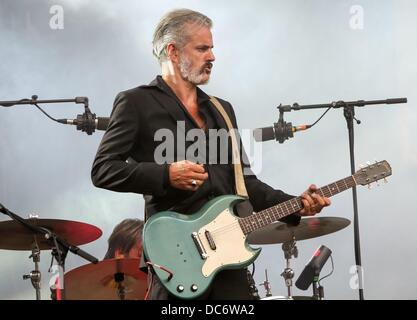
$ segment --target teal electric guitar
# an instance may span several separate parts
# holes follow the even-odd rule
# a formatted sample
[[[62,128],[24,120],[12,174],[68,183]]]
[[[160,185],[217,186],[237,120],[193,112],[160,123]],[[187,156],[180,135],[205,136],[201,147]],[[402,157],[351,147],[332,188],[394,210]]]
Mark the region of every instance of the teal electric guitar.
[[[234,213],[233,208],[236,203],[245,199],[232,195],[218,197],[206,203],[197,213],[190,215],[185,215],[174,212],[166,211],[154,215],[146,222],[143,233],[143,241],[144,253],[159,279],[168,291],[177,298],[190,299],[196,298],[205,292],[218,272],[225,269],[239,269],[250,265],[260,254],[261,248],[251,248],[246,240],[248,234],[275,222],[304,208],[300,196],[244,218],[237,217]],[[381,161],[361,169],[353,175],[318,189],[317,193],[323,196],[330,197],[357,185],[368,185],[393,174],[387,161]]]

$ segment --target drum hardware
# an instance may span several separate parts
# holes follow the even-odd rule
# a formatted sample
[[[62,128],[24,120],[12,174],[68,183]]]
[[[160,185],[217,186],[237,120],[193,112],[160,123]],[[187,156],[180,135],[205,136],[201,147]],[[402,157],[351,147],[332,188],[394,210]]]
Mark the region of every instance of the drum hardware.
[[[286,262],[286,267],[281,274],[281,275],[284,279],[286,287],[287,287],[288,297],[292,297],[292,289],[294,273],[293,269],[291,267],[291,259],[292,257],[297,258],[298,256],[298,250],[296,246],[296,242],[293,238],[293,240],[286,242],[282,244],[282,250],[284,251],[284,255]]]
[[[101,236],[101,230],[94,226],[78,222],[64,220],[40,219],[36,216],[31,215],[29,219],[25,219],[10,211],[0,204],[0,211],[14,220],[10,221],[4,221],[0,222],[0,249],[13,250],[31,250],[32,254],[28,257],[34,261],[35,269],[28,274],[22,276],[24,280],[30,279],[36,292],[36,299],[40,301],[41,297],[40,291],[41,273],[39,270],[40,254],[41,250],[52,250],[52,261],[55,257],[61,269],[65,270],[65,260],[68,250],[96,264],[99,260],[78,247],[77,245],[84,244],[95,240]],[[59,296],[65,297],[63,289],[61,289]],[[60,283],[60,288],[64,288],[64,283]]]
[[[41,298],[41,294],[40,290],[41,288],[40,283],[41,285],[41,273],[39,270],[40,254],[40,250],[35,240],[32,247],[32,254],[28,257],[33,259],[33,261],[35,266],[35,270],[32,271],[28,274],[23,275],[23,280],[25,280],[30,279],[33,287],[34,287],[36,294],[36,300],[40,300]]]
[[[253,299],[257,300],[261,299],[260,298],[256,284],[254,280],[253,276],[255,269],[255,264],[253,264],[253,270],[251,273],[247,268],[246,270],[247,274],[247,278],[249,286],[249,292]]]
[[[303,289],[298,286],[300,279],[307,274],[305,269],[296,282],[296,286],[304,291],[313,283],[313,297],[292,296],[292,291],[294,272],[290,264],[291,257],[298,258],[298,250],[296,246],[296,241],[304,240],[318,237],[338,231],[346,227],[350,224],[350,220],[344,218],[334,217],[323,217],[317,218],[313,218],[302,218],[297,226],[293,226],[282,222],[277,222],[259,230],[252,232],[248,237],[249,244],[256,244],[261,245],[282,243],[282,248],[286,262],[286,266],[281,274],[284,279],[288,296],[272,296],[266,270],[266,280],[262,284],[266,290],[266,297],[261,300],[288,300],[311,299],[318,300],[324,298],[324,288],[318,283],[319,278],[317,272],[308,277],[309,281],[307,288]],[[331,252],[328,248],[322,245],[320,252],[319,259],[314,259],[312,268],[309,268],[309,272],[314,271],[320,271]],[[319,268],[315,267],[316,264],[320,265]]]
[[[266,297],[271,297],[272,295],[272,293],[270,283],[268,279],[268,273],[266,268],[265,270],[265,281],[262,283],[258,285],[260,285],[264,286],[264,287],[266,291]]]

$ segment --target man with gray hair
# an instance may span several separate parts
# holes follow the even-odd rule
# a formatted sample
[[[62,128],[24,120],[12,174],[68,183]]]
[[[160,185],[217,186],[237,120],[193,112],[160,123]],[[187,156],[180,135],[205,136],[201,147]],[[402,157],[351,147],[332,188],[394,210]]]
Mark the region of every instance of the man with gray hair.
[[[180,136],[192,130],[199,130],[205,139],[210,140],[209,131],[215,130],[228,129],[225,119],[210,102],[210,97],[198,87],[209,81],[215,58],[213,53],[212,22],[208,17],[198,12],[186,9],[170,11],[160,21],[155,30],[153,42],[153,52],[161,66],[162,74],[148,85],[144,85],[119,93],[115,101],[108,128],[99,147],[92,169],[92,180],[95,186],[119,192],[131,192],[143,194],[145,198],[145,213],[146,219],[157,212],[169,210],[185,214],[192,214],[199,210],[206,202],[218,196],[235,193],[235,180],[232,159],[229,152],[228,163],[222,163],[209,158],[213,151],[208,149],[205,158],[198,162],[188,159],[185,150],[193,146],[194,141],[182,140]],[[210,288],[201,298],[206,299],[251,299],[246,270],[226,270],[218,273]],[[249,199],[254,211],[259,211],[294,197],[261,182],[254,174],[245,174],[244,179]],[[330,200],[315,193],[316,187],[312,184],[302,196],[304,207],[301,211],[284,219],[288,223],[297,224],[301,216],[314,215],[330,204]],[[159,145],[156,135],[160,129],[170,130],[173,138],[173,149],[167,148],[167,152],[173,152],[172,161],[161,163],[154,158]],[[151,284],[149,295],[150,299],[173,299],[157,278],[150,276]],[[236,118],[231,104],[224,100],[217,98],[231,120],[233,128],[237,128]],[[226,141],[229,151],[232,146]],[[249,168],[249,164],[243,163],[244,167]],[[164,240],[164,234],[159,235]]]

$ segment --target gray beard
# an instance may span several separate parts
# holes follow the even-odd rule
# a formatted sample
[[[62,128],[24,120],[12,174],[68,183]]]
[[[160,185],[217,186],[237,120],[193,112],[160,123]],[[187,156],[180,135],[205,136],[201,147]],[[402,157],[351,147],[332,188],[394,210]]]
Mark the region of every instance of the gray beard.
[[[209,81],[209,77],[207,80],[203,80],[204,76],[204,72],[200,72],[196,70],[192,70],[191,68],[191,64],[188,59],[184,57],[180,57],[180,61],[179,66],[182,78],[186,80],[195,85],[200,85],[207,84]]]

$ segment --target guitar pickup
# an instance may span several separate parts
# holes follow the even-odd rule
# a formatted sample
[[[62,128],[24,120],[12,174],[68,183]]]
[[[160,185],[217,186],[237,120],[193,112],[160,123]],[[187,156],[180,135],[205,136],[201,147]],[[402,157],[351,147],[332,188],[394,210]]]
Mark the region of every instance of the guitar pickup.
[[[207,259],[207,254],[199,238],[197,233],[195,232],[194,231],[191,235],[194,242],[200,255],[203,260]]]
[[[212,237],[209,231],[207,229],[205,232],[205,235],[208,241],[209,245],[212,250],[216,250],[216,245],[213,238]]]

